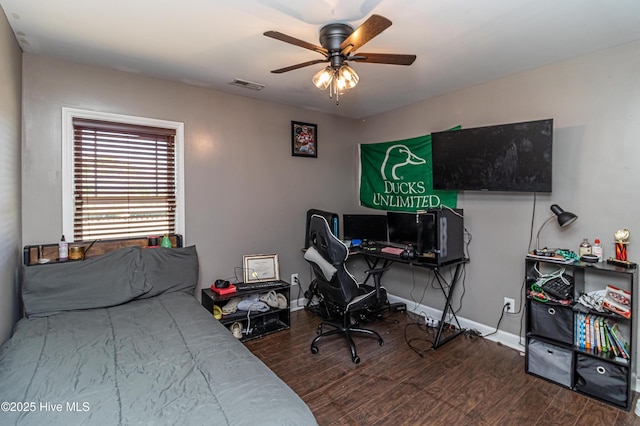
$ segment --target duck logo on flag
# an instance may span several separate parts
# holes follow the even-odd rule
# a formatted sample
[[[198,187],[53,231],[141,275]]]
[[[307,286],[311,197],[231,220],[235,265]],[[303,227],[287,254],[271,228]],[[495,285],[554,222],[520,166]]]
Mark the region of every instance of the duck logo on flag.
[[[406,145],[398,144],[399,145],[394,145],[388,148],[381,167],[381,175],[383,179],[388,180],[387,175],[389,171],[391,175],[390,178],[396,181],[400,179],[397,174],[397,168],[409,165],[415,165],[426,164],[425,160],[412,153],[410,149]],[[400,162],[394,163],[388,160],[391,157],[397,159],[404,159]],[[386,169],[390,166],[389,170]]]

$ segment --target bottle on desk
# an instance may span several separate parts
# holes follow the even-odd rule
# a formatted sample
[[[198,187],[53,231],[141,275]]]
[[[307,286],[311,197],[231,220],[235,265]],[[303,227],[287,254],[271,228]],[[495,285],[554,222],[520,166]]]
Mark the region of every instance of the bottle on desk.
[[[598,238],[596,238],[592,247],[592,254],[598,257],[598,262],[602,262],[603,260],[603,249]]]
[[[589,242],[587,238],[584,238],[579,248],[579,256],[581,257],[588,254],[592,254],[592,246]]]
[[[68,260],[68,244],[65,239],[64,235],[63,234],[59,243],[59,259],[60,261],[64,261]]]

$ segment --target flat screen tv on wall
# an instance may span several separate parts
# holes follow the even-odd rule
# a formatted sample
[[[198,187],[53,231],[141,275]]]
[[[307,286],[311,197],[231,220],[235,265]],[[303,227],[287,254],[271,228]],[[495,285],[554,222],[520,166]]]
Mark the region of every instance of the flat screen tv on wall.
[[[541,120],[432,133],[433,188],[437,190],[457,190],[523,192],[552,192],[552,153],[553,119]]]

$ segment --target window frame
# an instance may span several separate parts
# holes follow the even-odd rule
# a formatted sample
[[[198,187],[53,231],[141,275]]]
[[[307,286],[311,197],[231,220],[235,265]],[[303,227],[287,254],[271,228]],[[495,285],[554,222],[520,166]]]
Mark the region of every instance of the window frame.
[[[175,232],[182,235],[185,240],[185,209],[184,186],[184,123],[136,116],[100,112],[63,107],[62,112],[62,216],[63,234],[68,241],[73,242],[74,238],[74,135],[73,118],[79,118],[92,120],[107,121],[152,127],[166,128],[175,130],[175,187],[176,193]]]

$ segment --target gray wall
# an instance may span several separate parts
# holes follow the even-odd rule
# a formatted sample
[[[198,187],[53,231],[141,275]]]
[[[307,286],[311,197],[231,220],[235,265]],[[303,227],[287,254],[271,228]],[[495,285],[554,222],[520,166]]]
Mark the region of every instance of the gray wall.
[[[183,84],[142,77],[138,75],[81,65],[29,54],[24,54],[23,221],[22,237],[24,245],[58,241],[62,232],[61,201],[61,107],[67,107],[185,122],[186,243],[197,245],[201,267],[200,286],[207,286],[217,278],[229,278],[241,266],[243,254],[278,253],[281,275],[288,282],[291,273],[307,274],[308,267],[302,256],[306,211],[315,208],[343,211],[351,202],[357,183],[352,171],[355,129],[352,121],[324,114],[252,100]],[[318,159],[291,157],[291,120],[318,124]]]
[[[635,216],[638,205],[632,189],[640,174],[637,164],[640,102],[640,43],[634,43],[484,84],[364,120],[352,121],[304,110],[260,102],[184,85],[30,55],[24,55],[23,244],[57,240],[61,234],[60,143],[60,108],[64,106],[151,117],[185,122],[186,160],[187,243],[197,245],[201,260],[201,285],[207,285],[216,278],[231,276],[246,253],[278,252],[283,278],[299,271],[304,286],[308,285],[308,269],[301,255],[305,211],[312,207],[345,213],[373,212],[357,205],[357,144],[389,141],[417,136],[458,125],[472,127],[554,117],[554,185],[552,194],[520,194],[460,192],[458,205],[465,209],[465,224],[473,236],[465,282],[465,295],[458,315],[488,326],[495,326],[500,315],[503,296],[514,298],[520,311],[525,256],[530,236],[551,213],[548,207],[555,202],[580,216],[578,222],[564,230],[550,224],[541,236],[544,245],[577,249],[582,237],[602,239],[606,257],[613,253],[612,237],[616,228],[630,227],[633,241],[629,247],[630,259],[640,261],[640,246],[634,243],[634,232],[640,232]],[[318,123],[320,147],[318,160],[290,157],[290,119]],[[392,269],[384,282],[391,293],[410,299],[419,299],[429,275],[401,267]],[[520,332],[520,315],[506,316],[500,329],[516,334]],[[429,289],[422,302],[436,308],[443,306],[438,290]],[[355,274],[362,277],[362,263],[354,262]],[[533,232],[530,227],[535,206]]]
[[[2,244],[0,244],[0,344],[9,337],[18,314],[16,275],[20,257],[20,235],[21,223],[20,200],[20,186],[21,106],[21,51],[4,14],[0,12],[0,93],[0,223],[2,231]]]
[[[357,134],[363,143],[402,139],[444,130],[459,124],[466,128],[546,118],[554,118],[553,193],[536,196],[523,194],[459,192],[458,205],[465,210],[465,225],[473,236],[470,251],[471,262],[467,268],[465,294],[459,315],[494,328],[500,316],[504,296],[521,300],[525,257],[529,244],[532,216],[535,207],[534,237],[539,227],[551,214],[549,207],[555,203],[580,217],[570,228],[560,229],[555,222],[546,226],[541,236],[541,244],[578,250],[582,238],[601,238],[605,257],[614,256],[613,233],[624,226],[631,229],[630,260],[640,262],[640,225],[637,214],[640,204],[637,198],[637,185],[640,180],[640,139],[640,43],[634,43],[483,84],[360,121]],[[391,292],[411,300],[412,277],[408,268],[400,272],[398,267],[385,280]],[[520,315],[507,315],[500,328],[515,334],[520,332]],[[440,291],[430,290],[424,298],[425,305],[442,306]],[[421,287],[429,276],[415,273],[416,280]]]

